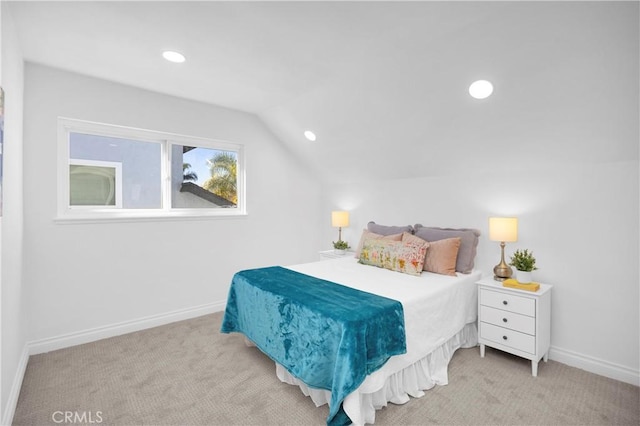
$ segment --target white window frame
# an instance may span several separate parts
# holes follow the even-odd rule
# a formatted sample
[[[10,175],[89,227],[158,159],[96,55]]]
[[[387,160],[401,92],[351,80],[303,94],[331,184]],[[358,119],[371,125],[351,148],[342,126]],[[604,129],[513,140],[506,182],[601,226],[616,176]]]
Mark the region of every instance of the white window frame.
[[[55,220],[62,223],[79,222],[92,222],[191,219],[212,218],[229,218],[246,216],[245,158],[243,145],[231,142],[135,128],[59,117],[58,121],[57,196],[57,215]],[[158,143],[161,147],[161,171],[162,207],[154,209],[127,209],[102,206],[98,207],[88,206],[70,206],[70,196],[69,167],[70,161],[76,162],[85,160],[70,160],[70,133],[78,133]],[[235,208],[171,208],[171,149],[171,145],[193,146],[212,149],[237,152],[237,179],[238,201]]]

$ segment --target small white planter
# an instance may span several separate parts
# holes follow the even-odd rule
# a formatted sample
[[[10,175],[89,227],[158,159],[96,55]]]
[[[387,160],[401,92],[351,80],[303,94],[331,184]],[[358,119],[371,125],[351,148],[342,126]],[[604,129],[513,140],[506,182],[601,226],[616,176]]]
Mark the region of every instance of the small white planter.
[[[334,253],[337,255],[344,255],[346,252],[346,250],[342,249],[334,249]]]
[[[532,272],[528,271],[523,271],[517,270],[516,274],[516,278],[519,283],[524,284],[528,284],[532,282],[533,281],[532,276]]]

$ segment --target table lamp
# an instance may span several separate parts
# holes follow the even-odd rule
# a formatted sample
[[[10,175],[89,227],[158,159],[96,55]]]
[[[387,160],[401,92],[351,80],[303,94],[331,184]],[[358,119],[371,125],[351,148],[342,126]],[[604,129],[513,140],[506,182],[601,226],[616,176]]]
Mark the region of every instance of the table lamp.
[[[493,217],[489,219],[489,237],[491,241],[500,241],[501,253],[501,259],[499,264],[494,267],[494,279],[497,281],[503,281],[511,277],[513,272],[510,266],[505,262],[504,253],[505,242],[517,242],[518,220],[519,219],[511,217]]]
[[[332,211],[332,227],[338,227],[339,231],[339,236],[338,241],[342,241],[341,236],[341,227],[349,227],[349,212],[345,211]]]

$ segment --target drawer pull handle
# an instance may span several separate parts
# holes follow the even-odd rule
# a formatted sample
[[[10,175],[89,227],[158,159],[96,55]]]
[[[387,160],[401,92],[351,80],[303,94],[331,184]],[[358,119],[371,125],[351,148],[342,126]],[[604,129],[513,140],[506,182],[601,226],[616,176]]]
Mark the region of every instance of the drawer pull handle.
[[[507,340],[508,339],[507,336],[503,336],[503,340]]]
[[[503,322],[506,323],[508,322],[507,318],[503,318]]]
[[[503,305],[507,305],[508,303],[505,299],[503,302]]]

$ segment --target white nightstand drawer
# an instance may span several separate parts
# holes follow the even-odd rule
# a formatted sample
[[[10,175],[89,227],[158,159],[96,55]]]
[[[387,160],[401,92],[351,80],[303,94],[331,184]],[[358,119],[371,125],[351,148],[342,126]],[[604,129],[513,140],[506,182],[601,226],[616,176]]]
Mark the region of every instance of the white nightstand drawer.
[[[480,324],[480,337],[518,350],[533,354],[535,353],[535,337],[530,335],[518,332],[486,323],[482,322]]]
[[[512,294],[489,290],[482,288],[480,292],[480,304],[491,307],[534,317],[535,317],[535,299],[524,297]]]
[[[517,331],[531,335],[535,335],[535,318],[533,317],[523,315],[486,306],[481,306],[481,311],[480,313],[481,321]]]

